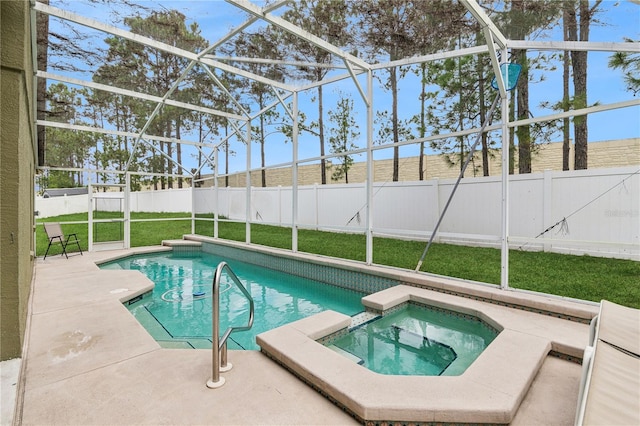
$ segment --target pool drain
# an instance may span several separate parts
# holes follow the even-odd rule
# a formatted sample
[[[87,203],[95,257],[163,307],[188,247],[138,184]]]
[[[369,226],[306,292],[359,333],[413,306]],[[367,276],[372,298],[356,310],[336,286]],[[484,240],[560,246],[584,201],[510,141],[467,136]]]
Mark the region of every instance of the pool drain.
[[[187,289],[176,287],[172,288],[163,293],[161,297],[164,302],[176,303],[185,300],[201,300],[209,298],[211,295],[211,291],[207,292],[207,285],[197,285]],[[223,293],[231,288],[231,282],[227,282],[222,284],[221,282],[220,293]]]

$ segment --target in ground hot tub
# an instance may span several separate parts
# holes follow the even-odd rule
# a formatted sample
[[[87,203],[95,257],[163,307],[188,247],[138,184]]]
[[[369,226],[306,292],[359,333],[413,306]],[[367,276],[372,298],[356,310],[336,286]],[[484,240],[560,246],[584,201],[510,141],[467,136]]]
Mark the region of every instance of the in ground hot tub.
[[[364,323],[340,332],[323,340],[326,346],[374,372],[391,375],[454,376],[462,374],[497,336],[499,331],[476,316],[416,303],[408,302],[395,307],[383,316],[376,316]]]
[[[363,423],[476,423],[509,424],[545,358],[552,349],[552,341],[536,332],[536,326],[528,321],[529,313],[503,306],[405,285],[400,285],[362,298],[369,318],[350,317],[333,311],[326,311],[258,335],[256,339],[263,353],[286,368]],[[447,345],[459,356],[455,345],[447,342],[448,335],[455,332],[441,330],[435,333],[435,328],[419,322],[410,326],[403,322],[379,323],[384,325],[382,336],[366,335],[360,343],[365,346],[376,345],[377,340],[398,341],[383,358],[382,364],[404,363],[403,358],[417,358],[413,352],[416,348],[435,343],[438,351],[443,350],[431,376],[413,372],[409,374],[381,374],[359,365],[367,356],[357,356],[342,349],[334,350],[324,344],[339,334],[344,334],[375,317],[384,316],[398,307],[407,304],[424,305],[479,319],[499,332],[462,374],[446,375],[441,372],[453,372],[454,361]],[[412,355],[400,353],[400,346]]]

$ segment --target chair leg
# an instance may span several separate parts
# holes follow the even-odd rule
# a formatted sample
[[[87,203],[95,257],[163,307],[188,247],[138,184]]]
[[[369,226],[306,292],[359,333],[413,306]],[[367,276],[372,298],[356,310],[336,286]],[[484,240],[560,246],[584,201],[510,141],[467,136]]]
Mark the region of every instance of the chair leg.
[[[67,244],[64,242],[61,243],[62,245],[63,250],[62,255],[64,255],[68,260],[68,254],[67,256],[66,248]]]
[[[56,238],[58,239],[60,243],[63,248],[63,255],[64,253],[64,249],[65,245],[63,240],[62,237],[58,236],[54,236],[56,237],[51,237],[49,240],[49,244],[44,257],[43,260],[45,260],[49,250],[51,246]]]
[[[83,253],[76,234],[72,234],[74,238],[76,244],[78,248],[81,255],[83,255]]]
[[[76,234],[69,234],[64,245],[65,254],[67,253],[66,251],[66,247],[67,247],[69,243],[75,243],[77,246],[81,255],[83,255],[83,253]],[[75,238],[73,239],[75,240],[71,241],[71,237]]]
[[[45,253],[43,260],[45,260],[47,256],[49,250],[52,244],[52,239],[49,239],[49,244]]]

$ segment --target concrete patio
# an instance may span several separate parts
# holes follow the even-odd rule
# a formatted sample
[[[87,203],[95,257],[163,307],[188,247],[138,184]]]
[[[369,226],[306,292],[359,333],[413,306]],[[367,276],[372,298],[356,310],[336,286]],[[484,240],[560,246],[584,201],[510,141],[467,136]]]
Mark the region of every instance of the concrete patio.
[[[25,348],[17,390],[14,424],[32,425],[49,424],[358,424],[354,418],[259,351],[229,351],[229,357],[234,369],[221,375],[227,380],[220,389],[208,389],[205,384],[211,373],[211,352],[207,350],[162,349],[129,313],[121,302],[151,289],[154,284],[136,271],[100,271],[94,263],[128,253],[160,249],[153,247],[126,251],[87,253],[66,258],[57,256],[37,260]],[[511,424],[528,425],[573,425],[581,370],[580,364],[547,355]],[[575,341],[588,341],[588,326],[564,320],[568,328],[557,332],[575,334]],[[558,319],[538,314],[535,328],[558,327]],[[6,398],[3,385],[3,407]]]

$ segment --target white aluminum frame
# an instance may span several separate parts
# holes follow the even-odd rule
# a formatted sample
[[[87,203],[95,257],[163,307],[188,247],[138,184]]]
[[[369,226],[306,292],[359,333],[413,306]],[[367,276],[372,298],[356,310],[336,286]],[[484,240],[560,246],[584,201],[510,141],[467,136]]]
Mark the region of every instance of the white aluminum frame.
[[[246,140],[246,242],[251,243],[251,121],[278,104],[282,105],[293,120],[292,161],[270,167],[291,166],[292,170],[293,203],[292,208],[292,251],[298,251],[298,214],[297,179],[298,165],[303,162],[332,158],[338,155],[298,159],[298,92],[350,78],[366,105],[366,147],[348,152],[347,154],[365,153],[367,158],[366,183],[367,214],[365,227],[366,239],[366,264],[373,263],[373,154],[375,150],[470,134],[480,129],[473,129],[378,146],[373,146],[373,71],[466,55],[489,53],[501,96],[502,119],[500,124],[487,126],[486,131],[500,130],[502,134],[502,227],[501,288],[508,289],[509,203],[508,166],[509,129],[518,126],[640,105],[640,99],[601,105],[528,119],[509,122],[509,104],[505,83],[499,69],[500,57],[506,58],[510,49],[574,51],[578,50],[640,53],[640,43],[562,42],[544,42],[509,40],[500,31],[475,0],[459,0],[481,25],[487,45],[403,59],[385,63],[370,64],[271,13],[289,1],[282,0],[261,8],[247,0],[225,0],[230,4],[250,14],[249,19],[200,53],[194,53],[32,0],[32,45],[34,61],[36,57],[35,13],[43,13],[167,52],[191,60],[182,74],[162,97],[154,96],[40,71],[34,74],[34,88],[39,77],[132,97],[156,103],[155,110],[139,133],[122,132],[35,119],[33,126],[39,125],[131,137],[135,140],[131,153],[124,170],[114,173],[125,173],[129,182],[129,170],[134,152],[140,142],[147,143],[152,140],[193,145],[204,154],[205,161],[213,166],[217,198],[219,148],[234,135]],[[315,45],[342,60],[342,64],[321,65],[347,71],[343,74],[329,77],[322,81],[296,86],[272,80],[236,67],[228,63],[250,61],[261,63],[264,59],[218,57],[209,53],[256,21],[262,21],[280,28]],[[168,99],[192,67],[201,66],[211,78],[213,82],[233,99],[218,79],[213,70],[220,70],[267,85],[272,88],[278,100],[255,114],[250,114],[236,102],[240,115],[176,101]],[[146,134],[146,130],[163,105],[170,105],[227,118],[234,129],[231,134],[216,144],[166,138]],[[366,73],[366,88],[362,87],[357,77]],[[218,237],[218,213],[215,212],[214,236]],[[293,98],[291,112],[284,101],[289,97]],[[296,62],[281,61],[288,65],[302,65]],[[200,170],[192,174],[187,172],[192,179]],[[209,154],[204,153],[203,149],[211,149]],[[319,66],[319,64],[303,64],[307,66]],[[192,222],[196,218],[192,210]]]

